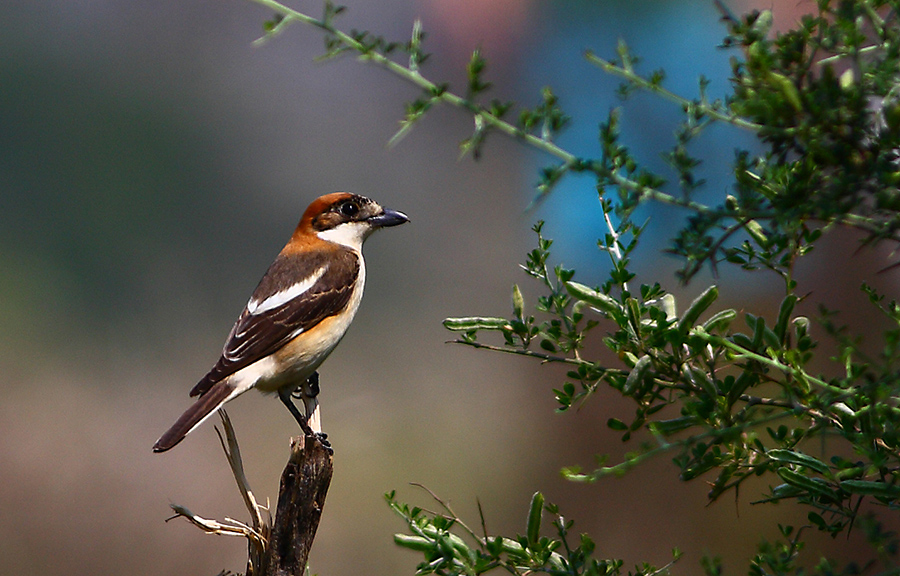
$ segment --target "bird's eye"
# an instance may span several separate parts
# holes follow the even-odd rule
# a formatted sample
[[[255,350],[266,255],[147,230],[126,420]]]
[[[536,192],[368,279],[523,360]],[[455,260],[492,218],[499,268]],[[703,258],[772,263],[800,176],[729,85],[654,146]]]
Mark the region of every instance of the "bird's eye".
[[[349,217],[356,216],[359,212],[360,209],[358,204],[355,202],[346,202],[341,205],[339,209],[342,215]]]

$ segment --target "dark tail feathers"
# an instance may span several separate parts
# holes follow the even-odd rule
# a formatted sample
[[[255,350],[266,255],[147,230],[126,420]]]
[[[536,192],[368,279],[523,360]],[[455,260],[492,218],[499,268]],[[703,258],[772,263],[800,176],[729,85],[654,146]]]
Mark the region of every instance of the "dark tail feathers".
[[[176,445],[195,427],[223,404],[229,397],[234,390],[233,386],[228,385],[225,381],[220,381],[214,385],[194,403],[191,407],[187,409],[171,428],[162,435],[153,447],[153,452],[157,453],[167,451]]]

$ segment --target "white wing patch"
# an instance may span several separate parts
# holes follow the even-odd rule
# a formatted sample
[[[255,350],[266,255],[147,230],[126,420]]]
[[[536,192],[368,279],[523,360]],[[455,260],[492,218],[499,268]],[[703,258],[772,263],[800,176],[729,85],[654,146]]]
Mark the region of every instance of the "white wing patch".
[[[278,307],[300,296],[309,290],[323,275],[326,269],[324,266],[319,268],[310,276],[303,280],[260,301],[252,299],[248,302],[247,307],[248,312],[252,315],[260,314]]]

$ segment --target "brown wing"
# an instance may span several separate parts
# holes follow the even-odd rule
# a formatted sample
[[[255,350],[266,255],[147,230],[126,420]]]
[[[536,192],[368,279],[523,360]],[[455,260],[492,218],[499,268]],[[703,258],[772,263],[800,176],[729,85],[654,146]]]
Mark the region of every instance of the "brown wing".
[[[260,302],[299,281],[309,277],[321,267],[325,268],[323,274],[308,290],[277,307],[251,315],[246,307],[232,329],[219,360],[213,368],[191,391],[191,396],[205,393],[217,382],[260,359],[272,354],[300,333],[310,329],[324,319],[337,314],[346,307],[351,297],[353,286],[360,270],[359,255],[349,250],[329,251],[312,254],[279,256],[264,276],[251,299]]]

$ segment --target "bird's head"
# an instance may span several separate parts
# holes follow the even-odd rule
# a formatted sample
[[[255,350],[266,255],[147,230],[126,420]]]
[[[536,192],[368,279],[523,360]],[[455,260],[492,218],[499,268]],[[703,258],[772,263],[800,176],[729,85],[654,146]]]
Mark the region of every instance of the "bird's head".
[[[404,213],[384,208],[369,198],[350,193],[338,192],[319,197],[309,205],[302,218],[295,234],[314,235],[323,240],[343,245],[359,251],[365,239],[376,229],[398,225],[408,222],[409,218]]]

